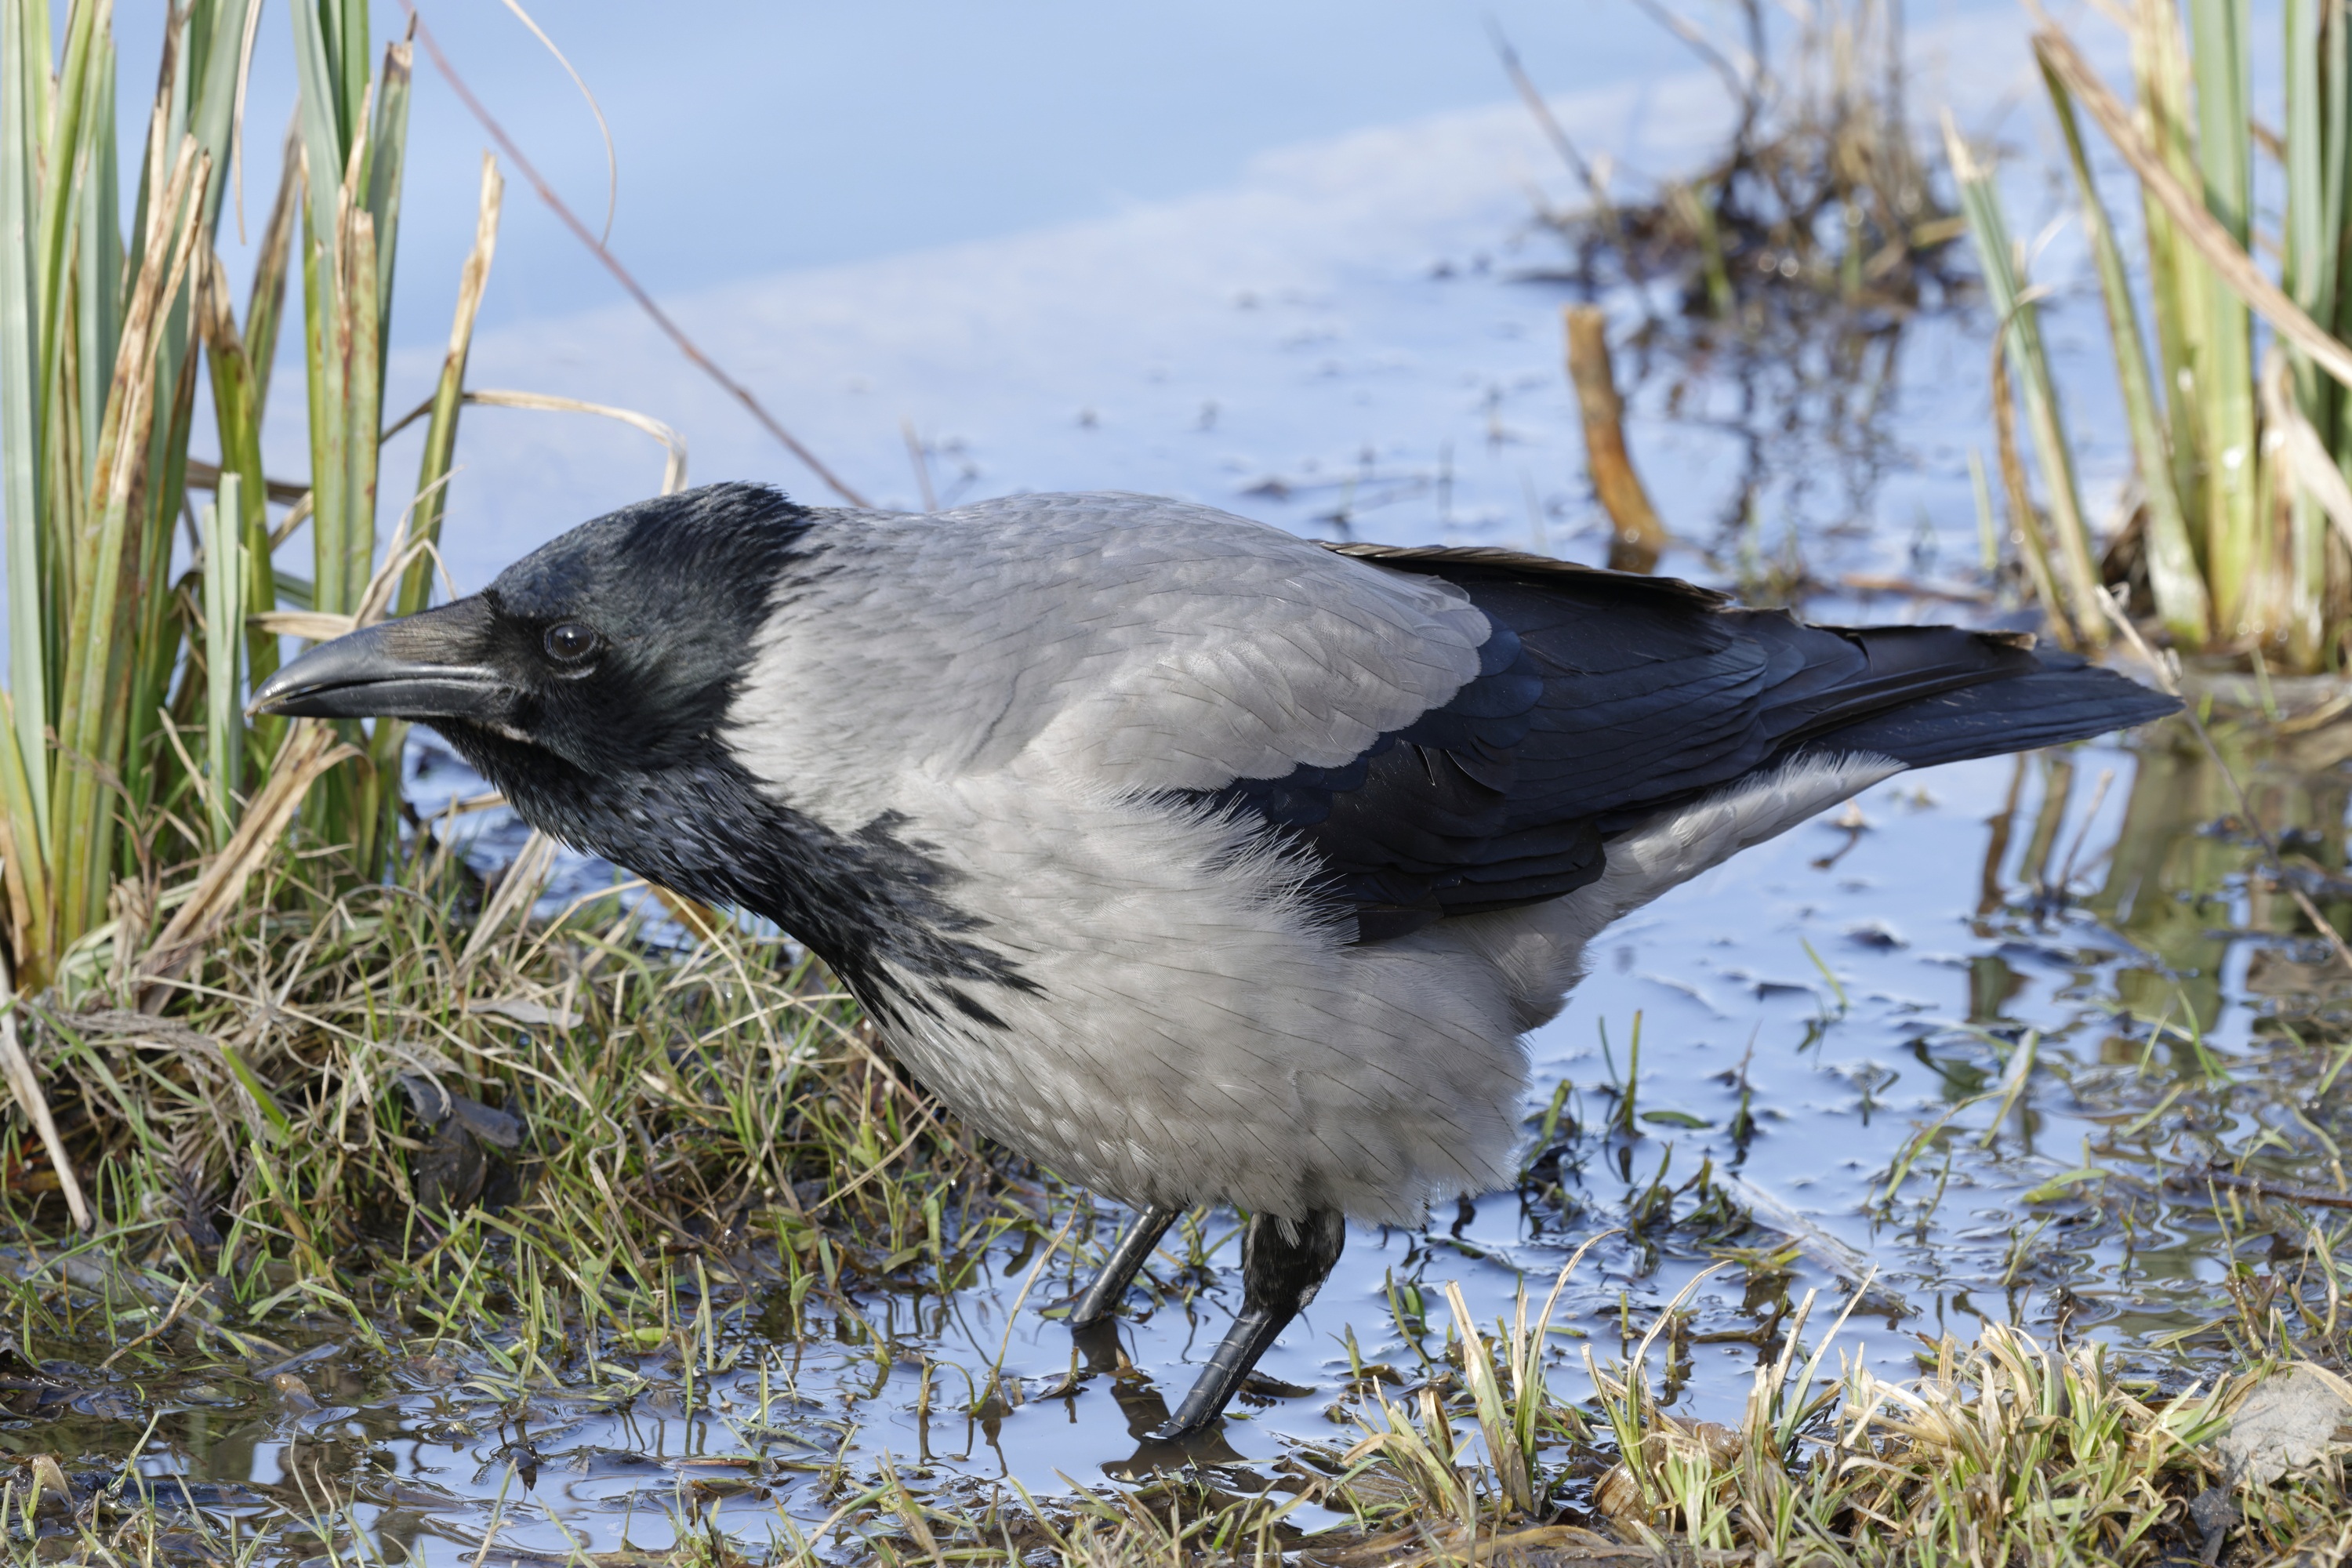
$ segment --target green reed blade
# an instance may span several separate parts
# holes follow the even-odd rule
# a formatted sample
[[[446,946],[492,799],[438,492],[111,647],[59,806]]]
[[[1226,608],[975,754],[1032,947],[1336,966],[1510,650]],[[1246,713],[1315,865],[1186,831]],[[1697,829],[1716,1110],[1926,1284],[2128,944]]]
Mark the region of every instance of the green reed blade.
[[[296,125],[306,165],[306,209],[313,236],[331,235],[335,227],[337,193],[344,172],[344,158],[348,145],[343,106],[326,24],[332,6],[324,0],[290,0],[298,94]]]
[[[2259,632],[2267,625],[2271,585],[2263,580],[2270,536],[2257,505],[2257,428],[2251,311],[2242,300],[2214,279],[2204,287],[2204,353],[2196,378],[2205,435],[2209,582],[2217,631],[2226,638]],[[2207,207],[2242,246],[2247,243],[2252,167],[2249,16],[2242,0],[2189,0],[2190,68],[2196,93],[2197,166]]]
[[[2106,642],[2108,626],[2099,601],[2102,594],[2081,509],[2072,456],[2039,327],[2037,306],[2020,279],[1994,175],[1979,165],[1948,120],[1946,130],[1948,150],[1992,310],[2003,325],[2005,349],[2021,384],[2027,421],[2043,479],[2060,584],[2068,603],[2048,608],[2073,620],[2077,637],[2096,647]]]
[[[2207,207],[2242,246],[2248,241],[2252,174],[2251,100],[2251,18],[2242,0],[2188,0],[2197,131],[2196,151]]]
[[[149,264],[136,279],[109,398],[108,426],[99,456],[89,522],[83,527],[75,577],[88,588],[74,598],[58,725],[60,783],[55,827],[60,852],[59,911],[67,940],[103,919],[117,815],[107,787],[119,770],[130,728],[124,711],[131,691],[133,616],[138,605],[134,569],[142,542],[133,536],[132,503],[159,413],[158,365],[168,312],[184,287],[196,242],[206,163],[200,151],[187,144],[157,203],[169,223],[158,223]]]
[[[362,381],[373,381],[375,366],[355,374],[354,357],[362,350],[354,334],[352,225],[361,214],[346,186],[364,194],[371,149],[357,144],[367,89],[365,9],[338,0],[297,0],[292,8],[298,70],[298,119],[305,149],[307,195],[303,259],[312,462],[314,575],[318,610],[350,614],[367,579],[365,562],[373,558],[373,455],[379,426],[360,406]],[[372,329],[379,323],[371,277],[365,319]]]
[[[227,185],[228,155],[234,127],[236,84],[249,10],[261,0],[207,0],[194,8],[190,34],[192,97],[185,127],[212,155],[216,176],[207,187],[203,222],[207,236],[216,232],[222,199]]]
[[[134,574],[131,580],[132,658],[122,750],[107,758],[123,780],[130,805],[138,812],[178,787],[177,752],[158,742],[157,729],[185,642],[180,601],[169,584],[175,528],[183,502],[188,437],[196,401],[194,350],[198,331],[192,314],[199,289],[191,286],[173,294],[165,306],[154,373],[157,414],[149,442],[141,514],[135,519]],[[151,155],[192,141],[205,166],[216,175],[226,171],[230,151],[238,52],[251,0],[203,0],[175,16],[177,36],[170,87],[149,130]],[[205,277],[220,215],[219,177],[198,185],[190,212],[173,211],[157,235],[174,244],[190,223],[202,247],[189,260],[193,283]]]
[[[47,648],[40,522],[43,504],[39,468],[43,409],[42,385],[37,378],[41,311],[38,261],[31,242],[33,217],[40,206],[37,176],[42,156],[49,55],[47,0],[0,0],[0,70],[7,76],[5,103],[0,105],[0,504],[5,504],[5,561],[14,747],[20,773],[24,758],[45,758],[44,729],[47,711]],[[21,855],[47,856],[48,813],[47,766],[29,769],[23,817],[11,813],[10,831]]]
[[[106,0],[78,0],[68,14],[63,59],[58,72],[52,110],[44,144],[55,171],[60,159],[79,160],[84,145],[93,80],[103,79],[110,102],[113,75],[111,49],[107,44],[105,24],[111,8]],[[59,320],[63,303],[62,278],[76,183],[53,176],[42,184],[34,262],[34,284],[41,333],[38,384],[45,389],[53,384],[62,347]],[[78,163],[69,162],[65,166],[79,173]]]
[[[325,243],[306,208],[300,244],[304,302],[303,323],[313,510],[310,523],[314,557],[312,607],[326,613],[343,613],[340,565],[342,556],[344,429],[341,411],[340,341],[331,343],[332,264],[322,256]]]
[[[376,331],[379,338],[388,335],[412,79],[412,47],[398,41],[387,47],[374,99],[374,111],[370,134],[371,154],[366,205],[374,229],[377,275]]]
[[[2320,117],[2326,142],[2321,163],[2322,228],[2331,246],[2326,271],[2335,278],[2335,294],[2329,313],[2317,319],[2332,323],[2335,336],[2352,342],[2352,278],[2343,275],[2347,258],[2341,247],[2346,225],[2352,222],[2352,17],[2342,5],[2321,6],[2318,24],[2323,66],[2324,101]],[[2339,467],[2352,479],[2352,393],[2334,390],[2336,418],[2317,428],[2331,435]]]
[[[85,142],[76,151],[75,177],[80,183],[72,243],[75,351],[79,366],[78,396],[59,410],[61,418],[79,406],[80,462],[77,471],[61,475],[60,499],[68,492],[79,501],[91,482],[110,372],[120,342],[122,289],[127,260],[117,216],[120,211],[111,44],[102,38],[99,46],[105,60],[102,76],[93,89],[96,110],[85,120]]]
[[[206,716],[205,765],[210,776],[207,804],[215,850],[226,845],[236,819],[236,797],[243,780],[242,687],[237,665],[244,642],[244,591],[247,576],[242,540],[242,477],[231,471],[222,472],[215,506],[206,508],[203,516],[205,558],[203,582],[205,617]]]
[[[2209,631],[2210,605],[2173,479],[2173,475],[2125,265],[2091,171],[2072,100],[2060,79],[2044,63],[2042,75],[2065,142],[2081,199],[2085,232],[2093,251],[2144,499],[2150,585],[2162,623],[2186,647],[2202,647]]]
[[[2352,99],[2352,84],[2347,81],[2346,26],[2340,5],[2329,6],[2314,0],[2285,0],[2283,9],[2285,78],[2284,253],[2281,281],[2285,291],[2316,321],[2335,321],[2343,284],[2339,273],[2344,218],[2347,99]],[[2297,401],[2316,431],[2335,431],[2340,390],[2302,354],[2289,353]]]
[[[0,817],[5,817],[13,844],[31,846],[18,852],[9,882],[11,948],[17,975],[38,983],[45,975],[53,952],[50,865],[45,846],[27,835],[37,830],[33,801],[33,780],[47,777],[44,767],[29,767],[18,742],[14,704],[0,691]],[[23,905],[15,904],[16,891],[22,889]]]
[[[269,523],[261,457],[261,400],[254,367],[229,310],[225,272],[215,257],[211,268],[214,281],[208,292],[205,344],[224,483],[233,475],[238,479],[236,507],[228,504],[229,490],[223,489],[219,503],[224,514],[235,518],[240,531],[239,557],[247,578],[239,593],[239,624],[246,645],[243,658],[251,679],[257,683],[278,666],[278,637],[258,628],[243,629],[245,614],[277,607],[269,555]],[[283,735],[284,721],[261,716],[250,721],[255,751],[266,768]]]
[[[289,266],[299,208],[303,199],[299,135],[289,132],[283,152],[279,185],[257,256],[243,332],[244,350],[251,374],[253,416],[257,424],[265,411],[283,312]]]
[[[345,387],[347,470],[345,501],[347,508],[342,601],[345,611],[356,609],[372,576],[375,551],[374,515],[380,447],[382,374],[380,323],[377,314],[377,248],[372,216],[363,211],[351,212],[342,324],[348,371]]]
[[[2206,543],[2203,467],[2207,447],[2196,384],[2207,322],[2203,293],[2212,285],[2209,268],[2179,235],[2159,199],[2144,191],[2142,207],[2152,313],[2165,388],[2174,489],[2200,556]],[[2140,111],[2168,169],[2186,187],[2195,189],[2198,178],[2189,128],[2189,77],[2174,0],[2137,0],[2132,42],[2133,68]]]
[[[121,323],[124,262],[116,170],[115,59],[110,32],[97,31],[81,52],[85,108],[75,125],[73,142],[54,147],[51,160],[67,172],[66,188],[56,193],[68,222],[59,273],[43,283],[52,310],[44,327],[47,359],[40,395],[44,404],[43,591],[51,607],[47,618],[47,717],[54,723],[62,709],[70,608],[81,588],[75,576],[76,543],[82,520],[88,518]],[[56,795],[55,763],[43,752],[40,767],[51,773],[50,793]],[[64,135],[63,98],[56,134]]]

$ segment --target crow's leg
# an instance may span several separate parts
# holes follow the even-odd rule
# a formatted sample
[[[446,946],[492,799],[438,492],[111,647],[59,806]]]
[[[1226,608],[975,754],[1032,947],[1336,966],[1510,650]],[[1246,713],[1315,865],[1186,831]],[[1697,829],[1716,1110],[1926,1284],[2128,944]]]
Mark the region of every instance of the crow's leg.
[[[1066,1321],[1071,1329],[1084,1329],[1107,1319],[1160,1240],[1182,1211],[1155,1205],[1139,1215],[1118,1242],[1109,1257],[1076,1300]]]
[[[1340,1256],[1345,1237],[1345,1220],[1339,1212],[1327,1210],[1311,1213],[1302,1221],[1289,1221],[1261,1214],[1253,1216],[1244,1243],[1244,1306],[1174,1416],[1150,1436],[1165,1441],[1196,1432],[1217,1419],[1265,1351],[1312,1300]]]

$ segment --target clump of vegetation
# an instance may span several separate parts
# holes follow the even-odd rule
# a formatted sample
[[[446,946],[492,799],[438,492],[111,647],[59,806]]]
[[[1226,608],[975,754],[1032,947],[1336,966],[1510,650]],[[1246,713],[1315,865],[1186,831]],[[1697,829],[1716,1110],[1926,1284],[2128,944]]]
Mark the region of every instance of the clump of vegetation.
[[[319,860],[279,856],[268,867],[270,899],[239,915],[191,963],[168,1017],[139,1010],[145,982],[133,949],[91,979],[17,1004],[52,1076],[48,1099],[73,1164],[100,1174],[110,1246],[198,1293],[190,1310],[212,1323],[287,1291],[339,1307],[363,1326],[381,1320],[465,1332],[499,1281],[471,1268],[488,1249],[509,1268],[562,1281],[584,1325],[628,1326],[685,1252],[722,1254],[765,1236],[794,1309],[814,1284],[922,1266],[952,1286],[966,1227],[941,1220],[947,1189],[984,1174],[973,1149],[875,1054],[870,1027],[822,972],[784,944],[709,925],[685,949],[664,943],[662,910],[601,889],[535,922],[550,860],[531,853],[487,889],[446,850],[427,850],[377,884],[304,885]],[[41,1235],[44,1173],[26,1150],[5,1151],[17,1233]],[[439,1272],[442,1261],[468,1260],[457,1282]]]
[[[1738,41],[1657,4],[1643,5],[1723,81],[1737,114],[1728,141],[1698,172],[1633,189],[1614,188],[1606,159],[1586,157],[1551,116],[1536,85],[1506,48],[1506,68],[1583,190],[1575,209],[1543,211],[1540,222],[1569,247],[1570,264],[1529,276],[1569,284],[1583,300],[1633,305],[1640,317],[1619,331],[1618,358],[1669,410],[1717,412],[1745,436],[1742,462],[1714,520],[1673,519],[1672,533],[1752,604],[1795,605],[1815,587],[1799,531],[1867,529],[1885,466],[1906,323],[1965,296],[1974,285],[1953,254],[1964,223],[1949,211],[1908,120],[1901,7],[1876,0],[1840,0],[1783,16],[1755,0],[1738,6]],[[1641,529],[1610,500],[1605,456],[1588,440],[1596,482],[1620,542],[1612,564],[1646,571],[1668,541],[1665,529]],[[1570,367],[1592,428],[1588,386],[1608,372],[1570,325]]]
[[[0,473],[5,473],[11,662],[8,722],[0,727],[0,816],[6,831],[7,943],[16,985],[35,993],[61,978],[92,940],[161,941],[162,969],[204,937],[305,792],[310,825],[364,878],[384,865],[395,816],[399,726],[362,733],[243,719],[245,680],[275,668],[279,633],[320,636],[423,598],[496,205],[495,177],[486,183],[483,244],[469,268],[414,508],[392,560],[378,565],[378,432],[408,103],[409,47],[394,42],[372,73],[366,5],[359,0],[293,6],[299,110],[241,323],[215,244],[242,133],[242,90],[259,0],[203,0],[170,13],[154,106],[133,174],[138,195],[128,238],[120,227],[111,8],[82,2],[68,8],[61,50],[53,47],[47,5],[13,0],[0,9],[12,104],[0,136]],[[273,526],[259,447],[290,274],[299,271],[313,480]],[[222,462],[190,459],[199,360],[207,364]],[[276,552],[307,520],[313,549],[309,574],[282,570]],[[193,567],[173,578],[174,533],[185,516]],[[189,491],[218,488],[200,518]]]
[[[1995,395],[2003,493],[2026,565],[2062,638],[2094,647],[2107,639],[2106,579],[2122,579],[2179,650],[2243,655],[2295,669],[2341,668],[2352,615],[2352,289],[2343,242],[2352,202],[2351,48],[2341,7],[2294,2],[2282,8],[2284,130],[2273,134],[2255,125],[2250,8],[2235,0],[2191,0],[2185,16],[2170,0],[2137,0],[2128,11],[2136,102],[2126,106],[2095,73],[2064,30],[2046,23],[2033,39],[2049,96],[2065,141],[2106,317],[2134,455],[2128,527],[2101,570],[2021,253],[2008,234],[1992,176],[1953,133],[1948,140],[2000,331]],[[2137,184],[2147,258],[2137,288],[2094,175],[2080,119],[2086,114]],[[2257,234],[2255,158],[2260,145],[2284,174],[2282,224],[2277,237]],[[2040,502],[2032,496],[2014,429],[2013,379],[2042,479]],[[2143,314],[2151,323],[2158,354],[2151,365],[2143,342]],[[2255,259],[2266,248],[2277,257],[2275,274]]]
[[[1689,315],[1739,322],[1752,333],[1794,315],[1811,319],[1822,305],[1906,310],[1939,299],[1948,287],[1940,257],[1960,228],[1938,205],[1906,116],[1901,8],[1877,0],[1846,0],[1803,9],[1790,38],[1776,45],[1775,26],[1761,0],[1741,0],[1741,42],[1735,44],[1655,4],[1644,5],[1722,79],[1738,110],[1730,142],[1705,168],[1629,199],[1611,191],[1605,171],[1573,147],[1512,55],[1505,60],[1526,100],[1586,189],[1588,208],[1545,216],[1573,249],[1575,275],[1590,288],[1675,278]]]

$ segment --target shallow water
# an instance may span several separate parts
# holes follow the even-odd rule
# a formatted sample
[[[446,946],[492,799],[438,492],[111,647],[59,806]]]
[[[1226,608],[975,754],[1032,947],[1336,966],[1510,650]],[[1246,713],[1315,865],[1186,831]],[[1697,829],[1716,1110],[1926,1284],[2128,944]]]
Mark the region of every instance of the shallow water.
[[[362,1537],[366,1556],[446,1563],[661,1550],[713,1523],[751,1545],[815,1528],[890,1475],[940,1507],[1136,1480],[1187,1457],[1235,1492],[1276,1482],[1294,1456],[1353,1441],[1347,1347],[1410,1380],[1444,1339],[1447,1280],[1486,1321],[1609,1228],[1562,1296],[1555,1385],[1580,1398],[1583,1350],[1617,1359],[1688,1286],[1690,1319],[1652,1354],[1674,1408],[1718,1418],[1734,1411],[1792,1300],[1864,1296],[1840,1341],[1892,1378],[1935,1338],[1995,1321],[2109,1342],[2160,1379],[2185,1381],[2237,1352],[2210,1331],[2273,1254],[2270,1220],[2163,1183],[2215,1157],[2255,1148],[2273,1173],[2339,1190],[2336,984],[2257,865],[2235,795],[2184,735],[2161,727],[2137,741],[1909,774],[1698,879],[1608,932],[1566,1015],[1530,1039],[1529,1181],[1410,1233],[1358,1228],[1337,1273],[1213,1442],[1185,1454],[1140,1442],[1221,1332],[1235,1291],[1234,1216],[1212,1214],[1152,1265],[1153,1298],[1082,1354],[1040,1310],[1075,1281],[1069,1251],[1039,1268],[1035,1237],[992,1253],[978,1282],[946,1298],[911,1288],[803,1301],[679,1277],[674,1322],[710,1321],[717,1357],[605,1338],[593,1344],[357,1340],[339,1315],[268,1317],[268,1343],[141,1383],[98,1365],[129,1329],[101,1279],[72,1287],[80,1333],[0,1365],[0,1445],[58,1457],[80,1491],[121,1484],[125,1455],[190,1556],[267,1524],[289,1562]],[[1510,106],[1369,132],[1262,160],[1238,184],[1080,226],[715,290],[683,311],[810,417],[808,435],[889,504],[918,499],[897,420],[914,423],[927,480],[945,500],[1026,488],[1113,486],[1196,496],[1313,534],[1532,545],[1591,559],[1601,542],[1559,356],[1559,254],[1529,223],[1521,177],[1541,149]],[[1847,572],[1964,578],[1976,551],[1965,449],[1985,440],[1982,321],[1962,311],[1853,331],[1784,362],[1622,349],[1636,460],[1684,540],[1664,568],[1725,583],[1793,536],[1823,592],[1806,606],[1819,619],[1936,619],[1995,611],[1838,592]],[[651,481],[654,456],[590,431],[478,410],[469,420],[449,554],[465,589],[523,547]],[[702,479],[782,468],[629,315],[608,312],[490,333],[477,352],[477,383],[559,389],[642,406],[688,428]],[[2323,731],[2237,755],[2260,821],[2311,862],[2313,896],[2341,910],[2348,742]],[[1657,168],[1696,154],[1720,123],[1703,79],[1669,76],[1562,104],[1579,139]],[[2076,427],[2112,429],[2094,305],[2063,295],[2052,333],[2076,384]],[[1982,108],[2008,83],[2015,29],[1962,16],[1920,47],[1971,58],[1952,96]],[[479,789],[445,753],[419,749],[421,805]],[[512,852],[520,831],[492,817],[475,844],[486,861]],[[1621,341],[1657,300],[1610,295]],[[558,894],[595,884],[604,868],[572,864]],[[1118,1216],[1107,1207],[1077,1243],[1099,1248]],[[2090,439],[2089,495],[2115,451]]]
[[[2325,950],[2284,935],[2281,900],[2243,878],[2257,858],[2223,781],[2163,729],[2134,752],[2105,747],[1947,767],[1897,780],[1677,891],[1610,932],[1566,1016],[1533,1037],[1532,1128],[1561,1095],[1555,1140],[1531,1144],[1531,1179],[1412,1234],[1358,1228],[1330,1284],[1261,1368],[1272,1384],[1188,1451],[1141,1441],[1222,1329],[1233,1297],[1234,1216],[1200,1219],[1203,1272],[1173,1234],[1134,1310],[1084,1349],[1039,1310],[1075,1282],[1067,1250],[1039,1269],[1035,1235],[992,1252],[978,1283],[944,1299],[914,1284],[804,1300],[799,1333],[781,1289],[736,1289],[677,1275],[672,1322],[689,1331],[709,1313],[714,1355],[601,1334],[596,1344],[436,1342],[410,1327],[371,1347],[335,1315],[268,1317],[263,1344],[140,1382],[94,1365],[112,1345],[102,1274],[68,1291],[91,1338],[0,1363],[0,1443],[58,1455],[85,1489],[109,1485],[143,1430],[138,1475],[193,1553],[197,1517],[216,1532],[270,1525],[288,1560],[356,1532],[386,1556],[470,1560],[496,1521],[492,1560],[658,1549],[710,1522],[753,1542],[814,1528],[890,1475],[942,1510],[1128,1481],[1191,1458],[1235,1494],[1282,1482],[1295,1455],[1334,1452],[1356,1437],[1346,1347],[1409,1378],[1445,1337],[1444,1283],[1458,1280],[1480,1320],[1506,1314],[1523,1275],[1544,1289],[1571,1248],[1612,1226],[1562,1295],[1554,1385],[1580,1397],[1583,1348],[1609,1364],[1712,1262],[1735,1265],[1696,1285],[1688,1321],[1652,1357],[1676,1410],[1728,1415],[1791,1301],[1816,1287],[1835,1305],[1870,1287],[1837,1342],[1890,1378],[1909,1374],[1924,1342],[1996,1321],[2109,1342],[2159,1383],[2187,1383],[2236,1355],[2209,1327],[2230,1314],[2231,1258],[2242,1287],[2275,1256],[2268,1211],[2217,1212],[2201,1190],[2166,1194],[2164,1176],[2259,1145],[2271,1175],[2340,1190],[2341,1099],[2314,1093],[2346,1060]],[[2324,865],[2341,865],[2347,741],[2324,731],[2241,763],[2267,824]],[[1640,1030],[1633,1115],[1618,1105]],[[2352,887],[2317,879],[2317,896],[2339,904]],[[1339,1522],[1303,1505],[1294,1525]],[[1110,1212],[1078,1239],[1108,1242]]]

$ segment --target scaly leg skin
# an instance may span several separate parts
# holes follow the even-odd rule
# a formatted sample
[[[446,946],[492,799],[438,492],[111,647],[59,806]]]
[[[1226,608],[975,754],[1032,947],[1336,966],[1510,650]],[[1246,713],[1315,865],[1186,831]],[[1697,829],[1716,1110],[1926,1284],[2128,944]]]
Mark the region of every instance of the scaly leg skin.
[[[1265,1350],[1312,1300],[1339,1258],[1345,1241],[1345,1217],[1337,1211],[1315,1211],[1300,1222],[1264,1215],[1253,1216],[1244,1243],[1244,1304],[1208,1364],[1173,1416],[1149,1436],[1168,1441],[1199,1431],[1216,1420]]]
[[[1073,1304],[1066,1321],[1073,1330],[1084,1329],[1104,1321],[1121,1300],[1134,1277],[1181,1211],[1174,1208],[1155,1205],[1140,1213],[1118,1242],[1111,1254]]]

